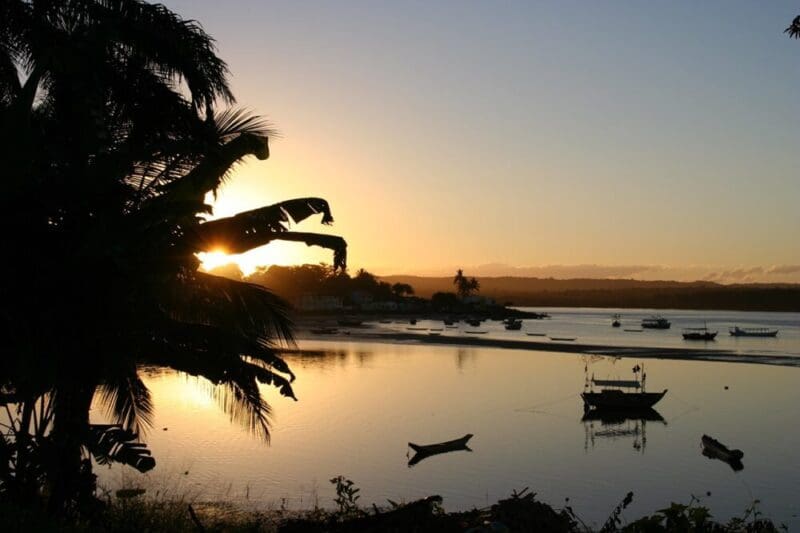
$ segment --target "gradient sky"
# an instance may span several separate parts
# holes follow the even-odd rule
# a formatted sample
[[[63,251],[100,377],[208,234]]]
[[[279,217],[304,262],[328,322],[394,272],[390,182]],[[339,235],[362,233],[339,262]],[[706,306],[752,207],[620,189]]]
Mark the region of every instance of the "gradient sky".
[[[218,217],[297,196],[323,196],[331,202],[337,223],[330,231],[348,238],[351,268],[365,267],[380,273],[447,273],[456,266],[494,268],[499,273],[547,272],[547,265],[566,265],[642,278],[800,281],[800,208],[800,44],[781,32],[800,11],[798,2],[464,2],[294,2],[171,0],[164,3],[185,17],[197,19],[218,42],[220,55],[230,64],[233,88],[240,104],[267,116],[282,134],[271,142],[271,159],[241,166],[215,202]],[[330,260],[329,254],[312,254],[295,244],[258,249],[239,260],[246,270],[260,264]],[[308,232],[320,228],[313,220],[300,226]]]

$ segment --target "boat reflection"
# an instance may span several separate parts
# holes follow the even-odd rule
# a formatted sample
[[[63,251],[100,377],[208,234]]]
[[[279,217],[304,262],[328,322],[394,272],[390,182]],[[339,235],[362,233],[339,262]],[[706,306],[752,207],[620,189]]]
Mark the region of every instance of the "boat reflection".
[[[626,438],[633,438],[633,447],[637,452],[644,453],[647,441],[646,427],[648,422],[667,425],[666,420],[653,408],[638,409],[594,409],[585,411],[581,419],[584,425],[585,435],[584,450],[588,451],[590,447],[594,448],[597,440],[602,439],[616,440]]]

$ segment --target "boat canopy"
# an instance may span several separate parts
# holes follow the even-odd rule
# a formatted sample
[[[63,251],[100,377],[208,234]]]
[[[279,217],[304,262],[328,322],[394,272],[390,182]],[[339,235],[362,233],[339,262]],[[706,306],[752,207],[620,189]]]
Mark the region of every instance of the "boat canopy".
[[[642,386],[641,382],[634,380],[599,380],[593,378],[592,383],[599,386],[613,386],[620,387],[641,388]]]

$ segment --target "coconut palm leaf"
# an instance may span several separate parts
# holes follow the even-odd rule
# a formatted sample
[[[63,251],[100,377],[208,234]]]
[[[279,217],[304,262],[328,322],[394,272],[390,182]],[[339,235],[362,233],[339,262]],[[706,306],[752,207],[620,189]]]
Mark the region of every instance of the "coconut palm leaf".
[[[142,433],[144,429],[152,427],[153,423],[153,413],[154,409],[149,390],[138,375],[134,366],[127,372],[109,376],[104,383],[99,386],[99,400],[106,410],[123,428],[138,434]]]
[[[788,33],[791,38],[800,38],[800,16],[796,16],[793,21],[791,25],[784,30],[784,33]]]
[[[218,327],[243,337],[254,339],[269,345],[273,343],[294,344],[293,324],[288,314],[289,308],[288,304],[263,286],[229,279],[200,272],[191,272],[183,279],[165,288],[160,298],[165,311],[170,318],[177,321]]]

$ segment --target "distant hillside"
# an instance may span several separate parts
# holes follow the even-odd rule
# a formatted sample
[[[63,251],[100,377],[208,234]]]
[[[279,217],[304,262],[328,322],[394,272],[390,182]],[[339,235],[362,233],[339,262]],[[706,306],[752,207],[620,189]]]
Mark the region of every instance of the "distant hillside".
[[[623,279],[570,279],[566,280],[516,277],[479,277],[481,288],[480,294],[494,298],[500,303],[510,302],[518,306],[631,307],[687,309],[720,309],[800,312],[800,285],[780,285],[758,284],[725,285],[709,282],[646,281]],[[451,277],[427,277],[398,275],[380,277],[382,281],[390,283],[406,283],[413,286],[417,295],[428,298],[435,292],[450,292],[454,290]]]

